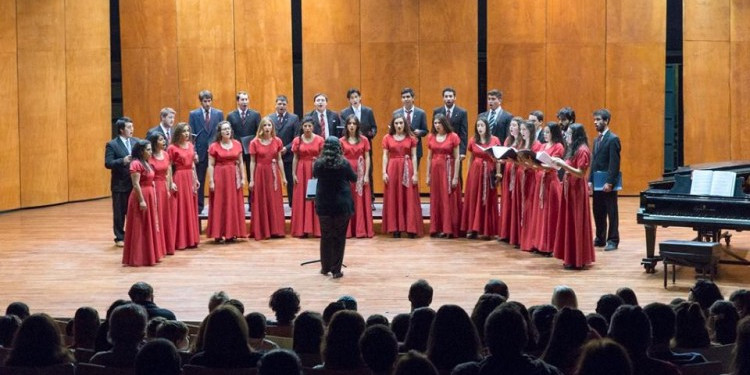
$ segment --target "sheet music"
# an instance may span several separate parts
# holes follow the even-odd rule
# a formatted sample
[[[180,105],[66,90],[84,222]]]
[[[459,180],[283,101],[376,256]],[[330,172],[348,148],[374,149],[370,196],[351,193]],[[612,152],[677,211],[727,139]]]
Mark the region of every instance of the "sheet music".
[[[711,183],[713,175],[713,171],[707,170],[694,170],[692,173],[692,181],[690,191],[690,195],[708,195],[711,190]]]
[[[736,177],[736,173],[728,171],[714,171],[711,183],[710,195],[719,196],[732,197],[734,193]]]
[[[544,167],[551,168],[556,169],[554,170],[559,170],[561,167],[553,162],[551,156],[544,151],[539,151],[536,155],[536,159],[540,161]]]
[[[493,147],[483,148],[483,150],[492,154],[496,159],[500,159],[504,157],[509,158],[515,158],[516,152],[512,147],[498,146],[491,146]]]

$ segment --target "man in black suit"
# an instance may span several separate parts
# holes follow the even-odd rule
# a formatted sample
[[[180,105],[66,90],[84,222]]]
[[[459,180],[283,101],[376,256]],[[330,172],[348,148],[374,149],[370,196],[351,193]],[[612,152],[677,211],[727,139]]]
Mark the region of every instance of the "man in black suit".
[[[340,112],[341,119],[344,124],[344,130],[342,136],[346,134],[346,120],[351,115],[355,115],[360,122],[360,128],[361,134],[365,136],[370,143],[370,148],[369,152],[370,160],[373,160],[372,156],[373,148],[372,141],[377,132],[377,127],[375,117],[372,109],[361,104],[361,94],[358,88],[352,88],[347,91],[347,98],[351,105]],[[369,181],[373,181],[373,168],[369,168]],[[373,202],[375,197],[373,193],[371,197]]]
[[[570,124],[575,123],[576,119],[575,111],[570,107],[562,107],[557,113],[558,124],[559,124],[562,131],[564,134]]]
[[[268,116],[274,124],[276,136],[280,138],[284,146],[281,152],[284,165],[285,176],[287,176],[287,193],[289,206],[292,207],[293,192],[294,184],[292,176],[292,170],[293,154],[291,150],[293,140],[299,133],[299,119],[297,114],[287,112],[288,98],[284,95],[278,95],[276,99],[275,111]]]
[[[462,161],[465,157],[468,139],[468,118],[467,111],[455,104],[456,96],[456,91],[451,87],[447,87],[443,89],[442,93],[444,105],[433,110],[433,122],[436,115],[441,114],[445,115],[449,120],[454,132],[456,132],[460,139],[459,152],[459,156]]]
[[[115,245],[119,247],[124,247],[124,227],[129,195],[132,189],[132,184],[129,171],[130,163],[132,159],[131,152],[133,147],[138,140],[132,137],[134,128],[132,120],[127,117],[123,117],[117,120],[116,125],[118,136],[107,143],[105,149],[105,167],[111,170],[111,177],[110,186],[112,194],[113,224],[113,228]]]
[[[170,310],[158,307],[153,301],[153,288],[148,284],[144,282],[137,282],[131,286],[128,295],[133,303],[143,306],[147,312],[149,320],[155,317],[162,317],[168,320],[176,320],[175,314]]]
[[[478,116],[481,117],[486,118],[490,129],[490,134],[496,136],[503,145],[508,134],[508,127],[513,116],[510,112],[503,110],[501,106],[503,93],[497,89],[491,89],[487,94],[488,111],[482,113]]]
[[[208,146],[215,140],[218,123],[224,120],[223,112],[212,107],[212,93],[208,90],[202,90],[198,96],[202,106],[190,112],[189,117],[189,124],[193,133],[195,150],[199,160],[196,164],[196,171],[198,179],[200,185],[198,191],[198,207],[199,215],[202,213],[204,205],[204,190],[205,178],[208,165]]]
[[[542,130],[544,125],[543,121],[544,117],[542,110],[535,110],[529,113],[528,121],[534,124],[535,128],[535,139],[541,143],[546,143]]]
[[[229,113],[226,119],[230,123],[233,133],[234,138],[240,141],[243,147],[243,160],[245,165],[247,178],[250,178],[250,159],[248,151],[249,142],[255,137],[260,119],[260,113],[249,108],[249,97],[248,93],[244,91],[236,93],[237,109]],[[251,192],[248,195],[248,207],[251,206]]]
[[[342,124],[338,114],[335,112],[327,109],[328,99],[327,95],[323,93],[318,93],[314,95],[314,103],[315,109],[308,113],[306,116],[310,116],[313,120],[314,125],[313,132],[321,136],[326,140],[330,135],[338,138],[343,135],[344,126]]]
[[[595,126],[599,135],[594,142],[591,166],[591,172],[589,176],[589,188],[593,193],[593,212],[596,230],[596,237],[594,241],[594,246],[605,246],[605,251],[616,250],[619,244],[618,211],[617,192],[615,188],[619,179],[621,143],[617,135],[610,131],[609,126],[611,115],[607,109],[599,109],[593,112]],[[602,191],[593,191],[594,174],[597,170],[608,173]]]
[[[166,107],[161,109],[160,114],[160,123],[156,126],[148,130],[146,137],[147,138],[154,134],[161,134],[165,138],[167,146],[171,143],[172,130],[175,120],[175,116],[176,112],[172,108]]]
[[[418,107],[414,106],[415,94],[412,88],[407,87],[402,89],[401,96],[403,107],[397,109],[393,112],[393,116],[401,116],[405,117],[407,123],[416,136],[418,141],[417,148],[417,171],[423,154],[422,147],[421,138],[427,134],[426,115],[425,111]]]

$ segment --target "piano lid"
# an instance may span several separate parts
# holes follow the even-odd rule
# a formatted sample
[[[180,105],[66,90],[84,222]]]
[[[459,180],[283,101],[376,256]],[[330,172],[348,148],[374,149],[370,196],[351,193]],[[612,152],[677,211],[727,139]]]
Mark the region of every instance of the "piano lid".
[[[730,171],[734,171],[738,173],[742,173],[746,170],[750,174],[750,160],[740,160],[736,161],[728,161],[705,163],[701,163],[678,167],[676,170],[664,173],[663,176],[668,177],[678,174],[689,174],[694,170],[707,170]]]

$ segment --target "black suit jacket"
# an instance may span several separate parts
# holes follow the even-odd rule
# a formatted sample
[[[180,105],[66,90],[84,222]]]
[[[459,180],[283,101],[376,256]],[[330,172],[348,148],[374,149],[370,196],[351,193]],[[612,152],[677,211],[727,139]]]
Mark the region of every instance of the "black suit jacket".
[[[370,140],[374,138],[377,133],[377,127],[375,117],[373,112],[371,108],[361,105],[360,124],[361,122],[360,130],[362,134]],[[344,122],[344,128],[342,136],[346,134],[345,125],[346,120],[350,115],[354,115],[354,109],[350,106],[340,111],[340,117],[343,124]]]
[[[339,138],[344,135],[344,127],[339,116],[336,112],[330,110],[326,110],[326,123],[329,132],[329,136],[333,136]],[[319,119],[320,121],[319,113],[315,110],[312,111],[305,115],[309,116],[313,119],[314,125],[313,132],[318,135],[323,136],[323,133],[320,124]]]
[[[205,125],[205,118],[203,109],[201,107],[190,112],[189,117],[189,123],[194,136],[194,146],[199,158],[199,163],[207,160],[209,145],[215,140],[218,123],[224,120],[223,112],[212,107],[210,110],[210,123]]]
[[[543,127],[538,133],[536,140],[543,144],[547,142],[545,140],[544,137]]]
[[[465,155],[468,141],[468,116],[466,110],[454,104],[451,114],[450,122],[453,129],[458,135],[460,139],[459,152],[460,155]],[[433,122],[436,115],[441,114],[445,115],[446,111],[445,106],[440,106],[442,107],[435,108],[433,112]]]
[[[154,127],[148,130],[146,135],[146,139],[150,138],[153,134],[158,134],[162,135],[165,139],[167,143],[167,147],[171,142],[171,139],[167,138],[165,133],[161,127],[160,124],[159,124]]]
[[[293,159],[293,154],[291,150],[293,141],[295,136],[299,135],[300,129],[299,119],[297,115],[289,112],[285,113],[282,123],[279,120],[278,112],[273,113],[268,115],[275,127],[276,136],[280,138],[287,151],[282,158],[285,163],[287,162],[291,163]]]
[[[501,112],[497,114],[496,113],[495,126],[491,126],[490,133],[495,136],[500,140],[501,144],[504,144],[505,140],[509,134],[508,135],[508,131],[509,125],[513,116],[510,112],[501,109]],[[479,116],[485,118],[489,121],[490,110],[480,114]]]
[[[129,171],[130,163],[125,164],[123,159],[129,155],[125,144],[121,141],[119,136],[106,143],[105,149],[105,167],[111,170],[111,176],[110,187],[112,192],[130,192],[132,188],[132,184]],[[138,140],[132,136],[129,140],[131,147],[131,150]]]
[[[420,130],[420,134],[416,136],[418,141],[417,148],[417,158],[420,160],[423,154],[421,140],[428,132],[427,128],[426,115],[425,111],[415,106],[411,108],[413,109],[411,124],[411,130]],[[396,117],[398,115],[405,116],[403,106],[393,112],[393,117]]]
[[[591,172],[589,175],[589,182],[593,182],[593,171],[605,171],[608,173],[606,182],[615,186],[617,182],[620,169],[620,156],[621,146],[619,137],[610,130],[605,133],[599,141],[595,137],[591,166]]]
[[[253,110],[248,108],[246,114],[244,121],[243,121],[238,109],[236,109],[227,115],[227,120],[230,124],[232,128],[234,138],[241,141],[243,137],[249,136],[251,141],[257,133],[258,126],[261,118],[259,113]]]

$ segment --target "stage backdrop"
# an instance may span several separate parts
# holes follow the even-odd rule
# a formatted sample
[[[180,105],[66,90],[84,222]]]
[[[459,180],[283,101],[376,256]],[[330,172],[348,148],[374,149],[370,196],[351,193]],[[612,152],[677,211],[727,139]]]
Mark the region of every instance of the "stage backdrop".
[[[109,195],[109,176],[104,171],[104,145],[109,139],[111,128],[111,89],[109,27],[109,5],[108,1],[90,0],[69,1],[59,0],[0,0],[0,85],[3,89],[3,99],[0,103],[0,137],[3,141],[4,152],[0,153],[0,211],[19,208],[39,206],[105,196]]]

